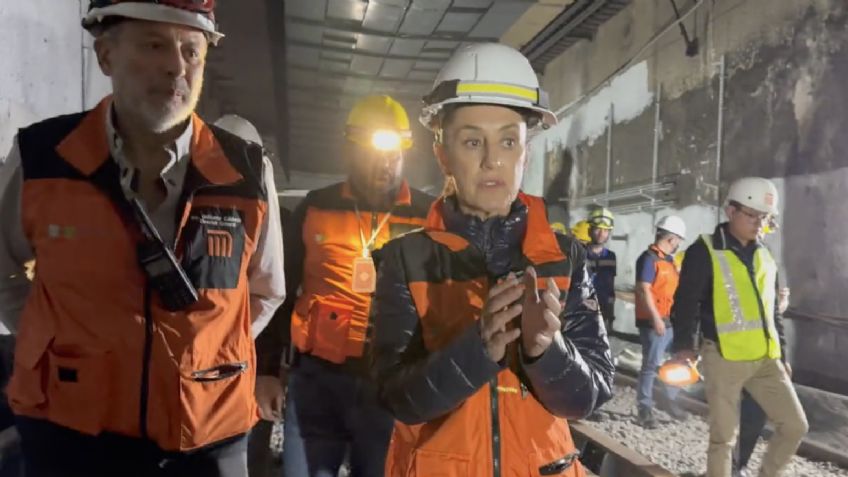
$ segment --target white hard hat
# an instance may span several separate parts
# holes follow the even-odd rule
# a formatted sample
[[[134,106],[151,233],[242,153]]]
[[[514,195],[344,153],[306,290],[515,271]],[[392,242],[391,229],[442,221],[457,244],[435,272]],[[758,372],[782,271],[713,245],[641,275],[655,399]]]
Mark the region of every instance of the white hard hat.
[[[443,67],[436,78],[433,89],[425,98],[420,120],[424,126],[432,129],[436,118],[444,105],[468,103],[494,104],[531,110],[539,113],[542,117],[543,128],[557,124],[557,118],[549,108],[548,96],[540,87],[538,79],[528,59],[517,50],[505,45],[494,43],[481,43],[466,46],[458,50]]]
[[[778,192],[776,187],[770,180],[759,177],[747,177],[735,181],[730,187],[727,198],[727,205],[731,202],[735,202],[760,212],[767,213],[775,215],[779,215],[778,202]]]
[[[662,218],[657,222],[656,227],[659,230],[667,231],[676,235],[685,240],[687,231],[685,221],[678,216],[670,215]]]
[[[252,123],[238,115],[232,114],[227,114],[218,119],[214,124],[215,125],[247,141],[255,143],[261,146],[263,145],[262,139],[257,129]]]

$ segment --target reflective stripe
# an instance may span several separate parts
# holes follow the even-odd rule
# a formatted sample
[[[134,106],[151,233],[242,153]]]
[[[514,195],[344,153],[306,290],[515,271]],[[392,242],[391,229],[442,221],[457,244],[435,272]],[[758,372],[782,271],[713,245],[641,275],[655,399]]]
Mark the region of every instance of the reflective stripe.
[[[721,324],[716,325],[718,333],[741,332],[743,331],[762,330],[762,324],[760,320],[752,320],[750,321],[736,322]]]
[[[713,282],[713,300],[714,320],[722,357],[730,361],[751,361],[765,358],[776,359],[781,357],[781,351],[774,325],[775,292],[776,264],[767,250],[761,247],[757,250],[752,270],[730,249],[714,249],[712,236],[706,235],[701,237],[711,255]],[[721,240],[725,247],[727,242]]]
[[[473,95],[477,94],[484,95],[495,95],[520,98],[535,103],[539,103],[539,94],[538,90],[516,85],[497,83],[467,82],[460,82],[456,88],[456,95]]]
[[[724,279],[724,287],[730,303],[730,309],[734,320],[730,323],[717,324],[717,332],[722,333],[727,332],[746,331],[762,329],[762,321],[758,319],[756,320],[746,321],[741,308],[739,293],[726,256],[727,251],[714,251]]]

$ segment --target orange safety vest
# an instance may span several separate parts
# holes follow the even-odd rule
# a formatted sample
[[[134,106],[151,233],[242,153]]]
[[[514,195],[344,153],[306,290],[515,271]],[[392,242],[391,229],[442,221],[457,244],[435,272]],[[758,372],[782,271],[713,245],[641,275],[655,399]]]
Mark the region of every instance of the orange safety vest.
[[[652,245],[647,253],[655,255],[656,259],[654,262],[656,270],[655,279],[651,286],[652,293],[655,305],[659,314],[664,318],[669,318],[674,300],[674,295],[679,283],[679,273],[673,261],[664,252],[654,245]],[[637,320],[651,320],[651,315],[647,307],[642,304],[640,299],[636,301],[636,316]]]
[[[186,311],[173,313],[161,307],[156,293],[149,288],[138,262],[137,245],[142,235],[131,213],[126,210],[116,162],[111,159],[106,134],[106,119],[110,102],[108,98],[90,112],[48,120],[21,130],[18,136],[23,169],[22,220],[25,233],[34,250],[38,265],[30,295],[21,316],[14,371],[8,391],[13,410],[19,414],[45,420],[90,435],[106,432],[151,440],[164,450],[191,450],[247,432],[258,419],[254,396],[255,354],[251,335],[247,267],[254,252],[267,209],[267,192],[256,172],[262,170],[262,151],[230,134],[207,125],[194,115],[190,162],[185,181],[185,202],[179,214],[175,252],[201,299]]]
[[[335,363],[343,363],[347,358],[362,358],[367,337],[371,297],[369,293],[352,291],[354,261],[362,257],[362,233],[367,243],[376,232],[372,251],[379,249],[392,238],[422,227],[432,197],[409,188],[405,180],[400,187],[390,215],[386,221],[387,211],[368,211],[362,206],[357,215],[356,200],[347,181],[311,193],[306,197],[307,208],[302,230],[302,238],[305,250],[302,287],[291,317],[291,341],[301,353],[307,353]]]
[[[517,346],[512,346],[508,352],[511,365],[449,414],[423,424],[409,425],[396,421],[386,464],[386,475],[390,477],[422,477],[426,476],[463,477],[540,476],[540,468],[563,459],[575,458],[576,451],[566,419],[553,415],[539,403],[521,380]],[[479,318],[490,285],[483,262],[471,267],[474,262],[468,242],[463,238],[445,230],[441,209],[444,201],[435,202],[428,217],[427,235],[432,239],[432,247],[409,259],[405,267],[415,267],[414,278],[408,285],[420,319],[425,347],[431,352],[439,351]],[[554,278],[561,290],[569,290],[572,264],[561,250],[555,235],[548,224],[543,199],[523,194],[518,197],[528,208],[527,229],[522,247],[525,261],[537,268],[540,288],[548,277]],[[576,457],[571,465],[556,476],[581,477],[586,474]]]

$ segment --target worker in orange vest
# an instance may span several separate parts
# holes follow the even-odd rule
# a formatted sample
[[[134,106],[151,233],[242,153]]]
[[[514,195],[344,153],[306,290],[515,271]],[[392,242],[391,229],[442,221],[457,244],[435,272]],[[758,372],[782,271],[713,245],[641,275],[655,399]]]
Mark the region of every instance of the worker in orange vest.
[[[392,477],[449,476],[491,477],[529,475],[585,476],[566,419],[582,418],[611,397],[613,366],[606,336],[585,266],[585,249],[573,239],[551,231],[543,199],[522,193],[520,187],[527,160],[527,133],[530,128],[556,122],[530,64],[520,52],[501,44],[477,44],[460,49],[438,75],[433,91],[426,97],[421,122],[435,132],[434,151],[447,180],[446,194],[433,204],[424,229],[390,242],[378,255],[379,271],[372,312],[375,328],[373,371],[379,383],[379,396],[397,419],[384,475]]]
[[[204,122],[194,112],[200,94],[207,50],[222,37],[214,22],[214,0],[92,0],[82,24],[95,36],[94,47],[102,72],[111,78],[113,93],[91,111],[49,119],[19,130],[14,148],[0,171],[0,184],[8,183],[0,200],[0,298],[0,319],[18,330],[14,369],[8,393],[20,432],[27,476],[162,476],[191,475],[241,477],[246,475],[246,434],[256,421],[254,336],[270,318],[284,297],[282,238],[272,170],[260,147]],[[38,265],[31,285],[22,278],[24,264],[34,257]]]
[[[392,416],[379,405],[368,369],[370,342],[369,308],[376,275],[372,254],[392,238],[421,227],[432,197],[411,188],[401,175],[404,155],[412,145],[408,115],[402,105],[386,95],[365,96],[350,110],[345,133],[345,160],[349,175],[347,181],[310,192],[294,211],[286,245],[286,273],[289,297],[257,342],[261,367],[256,393],[263,419],[278,420],[285,400],[283,461],[285,476],[335,476],[348,453],[353,476],[381,476],[392,427]]]
[[[650,429],[655,428],[657,424],[653,414],[653,389],[658,370],[673,340],[673,331],[670,321],[670,314],[679,280],[679,274],[673,260],[674,254],[686,236],[686,223],[679,217],[673,215],[664,217],[657,222],[655,241],[636,261],[636,325],[639,330],[642,347],[642,362],[637,389],[637,419],[640,425]],[[662,385],[665,391],[669,414],[676,419],[685,419],[685,414],[675,403],[678,387]]]

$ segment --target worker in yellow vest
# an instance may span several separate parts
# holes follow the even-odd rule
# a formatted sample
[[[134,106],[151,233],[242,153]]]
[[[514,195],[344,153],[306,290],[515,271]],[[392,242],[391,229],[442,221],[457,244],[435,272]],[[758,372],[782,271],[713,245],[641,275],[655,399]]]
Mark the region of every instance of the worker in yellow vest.
[[[677,360],[696,359],[695,343],[696,317],[700,318],[701,345],[699,350],[703,358],[710,427],[707,470],[707,477],[731,477],[731,456],[739,425],[741,391],[745,389],[762,408],[774,426],[775,431],[763,460],[760,477],[775,477],[790,460],[808,429],[808,423],[784,363],[786,359],[782,321],[778,300],[777,266],[772,256],[759,240],[763,228],[778,212],[778,192],[773,183],[764,178],[748,177],[731,184],[725,210],[729,220],[718,226],[713,235],[704,235],[687,249],[672,312],[672,322],[675,332],[673,347]]]

